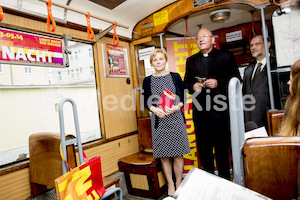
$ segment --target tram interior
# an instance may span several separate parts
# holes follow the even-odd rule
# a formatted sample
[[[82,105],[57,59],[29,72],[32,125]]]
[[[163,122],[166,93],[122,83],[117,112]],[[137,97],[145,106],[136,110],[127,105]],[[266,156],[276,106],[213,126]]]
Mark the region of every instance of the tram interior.
[[[130,194],[132,187],[145,187],[143,177],[136,177],[137,186],[129,185],[123,172],[119,170],[118,162],[124,157],[141,152],[138,120],[150,117],[149,111],[141,108],[141,96],[140,92],[144,78],[154,72],[148,61],[139,58],[141,50],[149,48],[163,48],[167,50],[167,40],[176,38],[193,40],[201,27],[210,29],[218,39],[220,49],[233,52],[241,74],[248,65],[255,60],[250,54],[249,43],[251,35],[263,34],[262,25],[266,23],[267,33],[272,42],[269,53],[277,57],[278,69],[272,72],[272,77],[276,77],[280,90],[278,98],[280,105],[279,110],[283,110],[289,91],[287,83],[290,77],[291,59],[288,55],[292,53],[296,55],[300,52],[299,7],[299,0],[270,1],[266,0],[229,1],[223,0],[167,0],[163,1],[153,0],[120,0],[116,1],[94,0],[72,0],[52,1],[53,19],[56,23],[56,31],[51,31],[53,20],[50,25],[50,30],[47,29],[46,21],[49,16],[46,4],[49,0],[0,0],[3,11],[3,18],[0,23],[0,35],[1,53],[5,46],[13,46],[13,34],[4,34],[8,31],[14,32],[20,43],[15,48],[29,48],[30,44],[21,44],[21,36],[28,34],[32,37],[37,36],[41,40],[59,40],[70,53],[67,55],[68,65],[50,66],[46,63],[31,65],[25,54],[19,53],[19,57],[23,57],[23,62],[0,60],[0,149],[0,199],[18,200],[23,199],[37,199],[40,194],[53,191],[54,181],[46,187],[39,184],[33,185],[30,164],[30,137],[43,133],[56,134],[53,140],[58,145],[61,129],[59,118],[60,101],[68,97],[75,101],[78,111],[78,121],[83,149],[89,159],[97,156],[101,156],[102,172],[103,177],[115,181],[112,187],[120,187],[123,191],[124,199],[162,199],[166,197],[166,186],[161,187],[160,197]],[[74,122],[74,107],[68,104],[63,107],[66,133],[76,136],[76,122]],[[120,46],[124,71],[119,71],[120,61],[109,55],[109,51],[114,51],[112,44]],[[54,155],[59,158],[50,168],[62,175],[59,149],[47,159]],[[91,13],[90,24],[95,34],[94,39],[87,35],[87,12]],[[79,165],[79,157],[76,144],[73,154],[73,166]],[[241,38],[230,41],[225,34],[239,32]],[[222,14],[226,18],[218,22],[213,20],[214,14]],[[170,11],[168,20],[164,19],[166,10]],[[47,158],[39,157],[46,166]],[[295,155],[294,164],[300,159]],[[255,158],[246,161],[255,163]],[[33,165],[39,166],[37,159]],[[290,140],[283,143],[293,144]],[[294,151],[299,152],[296,144]],[[72,37],[67,40],[65,35]],[[286,199],[284,196],[276,199]],[[186,70],[181,66],[180,71]],[[288,172],[295,172],[289,168]],[[116,25],[115,31],[112,25]]]

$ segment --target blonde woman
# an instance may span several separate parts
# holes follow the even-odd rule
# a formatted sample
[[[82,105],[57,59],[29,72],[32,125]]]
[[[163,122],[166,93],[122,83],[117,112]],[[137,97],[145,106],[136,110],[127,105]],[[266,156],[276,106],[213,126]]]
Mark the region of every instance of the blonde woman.
[[[181,109],[184,104],[184,86],[181,78],[179,74],[166,71],[167,57],[167,53],[161,49],[154,49],[150,55],[150,62],[155,71],[155,73],[145,78],[143,82],[144,98],[144,105],[152,112],[151,119],[152,136],[153,146],[153,156],[161,159],[162,168],[166,178],[168,186],[168,195],[171,196],[175,193],[176,188],[180,185],[182,178],[184,162],[183,155],[190,153],[189,143],[185,123],[184,115]],[[177,96],[177,101],[175,101],[171,107],[165,107],[165,109],[158,107],[159,100],[165,88]],[[175,185],[172,177],[173,169],[176,180]]]
[[[292,65],[290,75],[290,79],[288,82],[290,93],[285,105],[285,117],[281,128],[280,135],[285,136],[295,136],[300,135],[300,59],[299,59]]]

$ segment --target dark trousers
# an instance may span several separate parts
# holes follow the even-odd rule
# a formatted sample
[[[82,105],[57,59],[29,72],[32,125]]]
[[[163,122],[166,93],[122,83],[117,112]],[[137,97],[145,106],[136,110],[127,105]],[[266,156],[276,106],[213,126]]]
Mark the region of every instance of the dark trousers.
[[[229,127],[228,119],[217,124],[209,119],[209,115],[206,116],[201,113],[197,113],[200,115],[194,116],[195,134],[196,132],[197,147],[199,158],[204,170],[214,174],[214,163],[213,146],[215,149],[216,163],[217,165],[219,176],[230,180],[229,163],[230,134]]]

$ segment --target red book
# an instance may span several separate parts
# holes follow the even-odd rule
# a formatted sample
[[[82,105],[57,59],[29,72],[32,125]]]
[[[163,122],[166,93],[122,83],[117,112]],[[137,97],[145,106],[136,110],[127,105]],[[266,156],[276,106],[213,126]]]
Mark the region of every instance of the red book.
[[[159,107],[163,109],[165,109],[166,105],[167,106],[170,108],[172,107],[173,103],[174,101],[175,103],[176,95],[171,92],[165,88],[163,91],[162,95],[158,104],[158,108]]]

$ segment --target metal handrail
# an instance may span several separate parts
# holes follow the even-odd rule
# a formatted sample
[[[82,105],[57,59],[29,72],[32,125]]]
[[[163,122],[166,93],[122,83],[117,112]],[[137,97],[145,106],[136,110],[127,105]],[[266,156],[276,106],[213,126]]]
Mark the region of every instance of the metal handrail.
[[[268,35],[268,30],[266,26],[264,10],[263,6],[261,9],[260,7],[261,12],[262,30],[264,41],[265,50],[266,58],[267,64],[266,62],[267,74],[268,80],[269,94],[271,109],[271,110],[275,110],[274,101],[273,89],[271,71],[270,58],[269,54],[268,41],[267,39]]]
[[[77,144],[78,148],[80,164],[82,164],[84,163],[83,159],[83,155],[81,141],[79,125],[78,119],[77,108],[75,103],[72,99],[68,98],[64,98],[66,99],[62,99],[59,105],[59,118],[60,126],[61,142],[61,146],[63,154],[65,157],[65,159],[67,154],[66,147],[68,145],[73,144]],[[64,119],[63,110],[63,106],[65,102],[70,102],[72,105],[73,109],[74,121],[76,133],[76,138],[70,141],[68,139],[68,144],[66,144],[65,133]],[[65,162],[63,161],[62,160],[63,171],[64,175],[67,171],[67,167]]]
[[[229,96],[229,112],[230,116],[231,136],[232,153],[233,159],[234,182],[240,185],[244,186],[244,168],[243,161],[242,150],[244,143],[245,137],[244,135],[245,133],[244,120],[243,105],[241,85],[239,78],[234,77],[230,80],[228,88]]]
[[[76,103],[72,99],[68,98],[64,98],[66,99],[62,99],[59,105],[59,118],[60,124],[61,142],[61,146],[63,154],[66,158],[67,153],[66,150],[66,146],[72,144],[77,144],[79,154],[80,164],[84,163],[83,157],[83,153],[81,141],[79,125]],[[73,109],[74,121],[76,133],[76,138],[71,140],[65,140],[65,132],[64,121],[63,110],[63,106],[65,102],[70,102],[72,105]],[[104,193],[100,200],[106,199],[106,198],[115,193],[120,198],[118,199],[123,200],[123,193],[121,188],[117,187],[110,190]],[[66,164],[63,160],[62,162],[63,170],[63,174],[67,173],[67,168]]]

